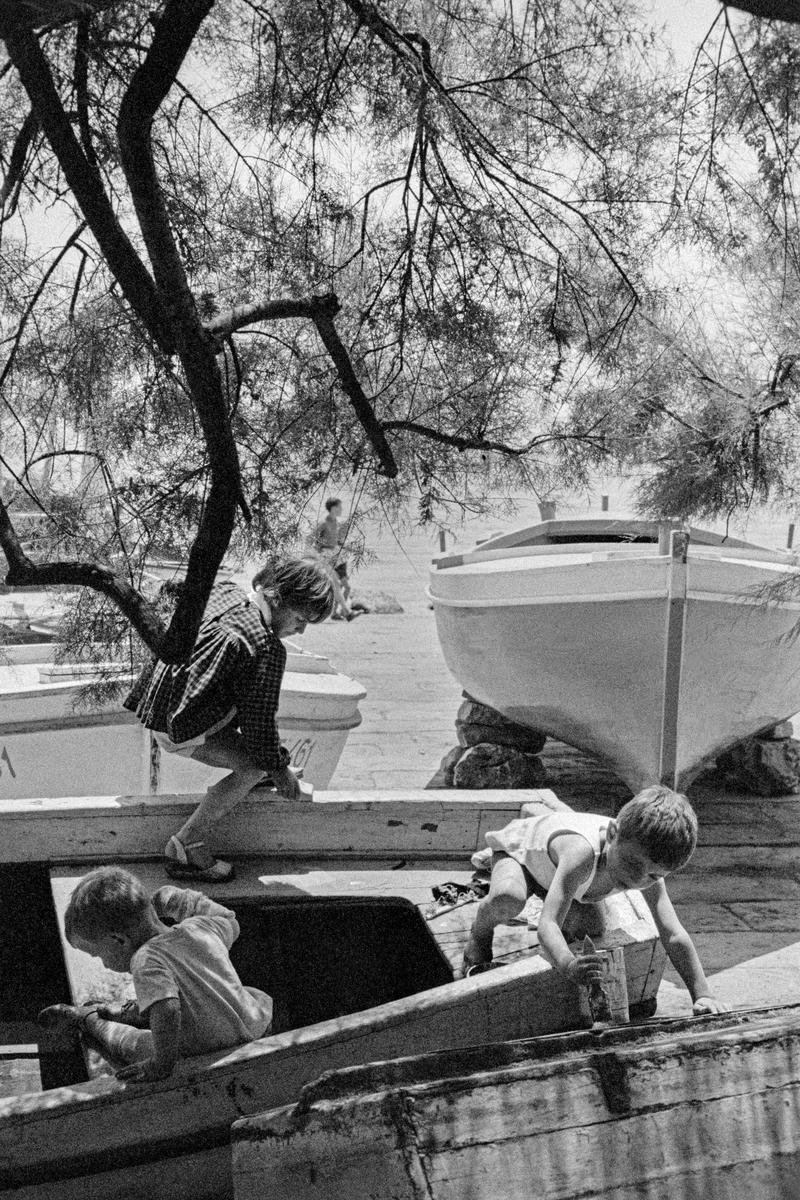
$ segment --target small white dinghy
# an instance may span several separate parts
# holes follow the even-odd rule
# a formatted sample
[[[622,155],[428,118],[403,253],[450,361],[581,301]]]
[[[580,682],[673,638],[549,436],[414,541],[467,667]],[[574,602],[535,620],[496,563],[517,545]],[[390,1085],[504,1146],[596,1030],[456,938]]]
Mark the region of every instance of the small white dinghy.
[[[439,556],[432,565],[429,589],[446,664],[467,693],[515,721],[537,729],[606,761],[633,790],[660,781],[684,788],[702,766],[731,745],[779,723],[800,710],[800,645],[788,637],[800,617],[800,577],[795,597],[767,603],[763,589],[800,573],[795,556],[695,529],[681,530],[645,521],[588,519],[545,522],[493,538],[465,553]]]
[[[67,663],[13,661],[0,667],[0,799],[97,794],[183,793],[201,791],[224,772],[175,755],[160,754],[134,716],[122,708],[120,695],[88,710],[78,705],[79,692],[115,667],[109,664]],[[327,659],[287,644],[288,654],[278,714],[278,730],[296,768],[303,770],[303,778],[319,789],[329,784],[351,729],[361,723],[359,703],[367,693],[360,683],[336,671]],[[126,690],[134,677],[119,665],[116,676]],[[25,647],[8,647],[8,658],[14,659],[14,652]],[[48,648],[52,659],[60,647],[52,643]]]

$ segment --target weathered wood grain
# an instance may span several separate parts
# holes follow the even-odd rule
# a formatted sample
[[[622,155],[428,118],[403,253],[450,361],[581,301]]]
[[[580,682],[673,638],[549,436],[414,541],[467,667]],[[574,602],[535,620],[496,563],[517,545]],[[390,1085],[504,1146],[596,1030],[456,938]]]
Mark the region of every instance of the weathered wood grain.
[[[538,957],[528,957],[472,979],[461,980],[362,1012],[255,1042],[232,1053],[181,1062],[174,1078],[145,1088],[105,1078],[23,1099],[0,1102],[0,1189],[16,1187],[25,1200],[106,1200],[111,1194],[141,1200],[148,1167],[157,1173],[159,1190],[171,1200],[220,1200],[220,1177],[228,1158],[229,1128],[235,1118],[294,1100],[305,1083],[333,1067],[435,1049],[498,1041],[574,1027],[580,1023],[578,995]],[[452,860],[408,859],[400,870],[367,860],[324,859],[304,863],[250,860],[245,875],[216,891],[235,907],[237,887],[243,896],[262,895],[288,887],[308,890],[308,894],[404,894],[404,876],[409,875],[409,890],[426,908],[431,900],[430,885],[453,877]],[[645,904],[634,893],[609,900],[609,932],[599,945],[623,948],[630,998],[655,995],[665,960]],[[75,998],[85,999],[98,982],[85,972],[95,961],[69,947],[67,959]],[[53,870],[53,891],[60,914],[83,868]],[[147,863],[134,867],[152,887],[166,881],[159,864]]]
[[[645,1033],[629,1030],[604,1034],[602,1040],[550,1039],[383,1064],[330,1076],[309,1088],[296,1106],[235,1123],[233,1134],[235,1200],[374,1200],[375,1195],[400,1200],[530,1200],[533,1196],[556,1200],[665,1200],[738,1200],[747,1193],[763,1200],[795,1200],[800,1194],[800,1011],[796,1007],[781,1011],[677,1023]]]
[[[473,792],[410,790],[361,793],[317,792],[312,802],[283,800],[270,791],[256,792],[237,805],[234,814],[218,828],[218,852],[231,855],[384,854],[440,854],[482,847],[484,830],[503,825],[518,815],[522,803],[539,794],[531,789],[523,791],[492,790]],[[106,861],[113,858],[160,858],[166,842],[201,799],[200,795],[63,798],[6,801],[2,806],[3,837],[0,841],[0,862]]]
[[[257,1041],[230,1054],[183,1061],[173,1079],[144,1087],[103,1079],[34,1096],[0,1101],[0,1188],[16,1188],[24,1200],[64,1200],[76,1196],[76,1177],[82,1177],[82,1200],[106,1200],[109,1195],[139,1197],[143,1193],[128,1188],[130,1170],[162,1162],[217,1146],[220,1158],[226,1158],[230,1124],[237,1118],[291,1101],[305,1084],[330,1068],[447,1046],[461,1046],[532,1035],[575,1026],[579,1021],[577,994],[554,977],[542,960],[534,958],[354,1015]],[[181,1184],[175,1183],[169,1200],[218,1200],[220,1192],[186,1162]],[[645,979],[654,957],[652,943],[625,945],[626,962],[640,979]],[[106,1172],[110,1162],[121,1164],[113,1177]]]

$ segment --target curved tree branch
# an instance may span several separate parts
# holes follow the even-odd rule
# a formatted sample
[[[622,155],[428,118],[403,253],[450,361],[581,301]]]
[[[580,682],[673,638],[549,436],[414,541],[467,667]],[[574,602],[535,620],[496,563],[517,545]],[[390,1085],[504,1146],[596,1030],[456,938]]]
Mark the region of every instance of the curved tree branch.
[[[9,159],[9,163],[0,192],[0,211],[4,208],[22,178],[26,157],[31,144],[39,128],[39,123],[33,109],[27,115],[13,145]]]
[[[719,0],[724,8],[734,8],[763,19],[775,19],[795,23],[800,23],[800,3],[796,0]]]
[[[239,460],[230,424],[225,391],[216,357],[216,344],[201,322],[174,239],[153,157],[151,135],[154,116],[166,97],[204,19],[214,0],[168,0],[145,58],[133,76],[120,107],[117,129],[123,168],[156,279],[169,319],[189,392],[200,421],[209,454],[211,486],[188,561],[185,583],[166,635],[158,651],[164,661],[182,661],[191,650],[214,578],[229,544],[238,504],[246,511],[241,483]]]
[[[341,310],[336,294],[331,293],[302,300],[280,300],[240,306],[205,323],[205,330],[219,339],[239,329],[263,321],[297,318],[311,319],[336,368],[342,388],[349,399],[378,459],[381,471],[389,478],[396,478],[398,470],[392,451],[382,432],[371,402],[365,393],[354,370],[350,356],[335,327],[333,317]]]
[[[0,499],[0,543],[8,564],[5,582],[12,587],[61,585],[89,587],[106,595],[115,602],[148,646],[153,647],[159,645],[164,635],[164,626],[155,608],[121,576],[93,562],[69,561],[44,564],[35,564],[24,551],[11,521],[5,504]]]
[[[452,446],[459,450],[495,451],[511,457],[522,457],[538,446],[557,442],[586,441],[598,442],[603,440],[587,432],[578,432],[571,434],[544,434],[536,435],[520,446],[513,446],[506,443],[480,437],[467,437],[456,434],[448,434],[417,422],[408,420],[381,421],[382,430],[400,430],[410,432],[441,444]]]
[[[213,5],[213,0],[169,0],[157,25],[146,57],[134,74],[120,105],[117,128],[122,165],[148,252],[153,273],[165,303],[178,317],[179,323],[199,326],[198,318],[189,316],[194,304],[172,232],[152,153],[152,126],[155,115],[169,92],[203,21]]]
[[[204,326],[207,332],[221,340],[226,338],[232,333],[258,322],[297,318],[313,319],[325,297],[313,297],[305,300],[273,300],[237,306],[205,322]],[[338,304],[334,311],[338,311]]]
[[[381,471],[389,478],[397,478],[398,468],[392,452],[370,402],[357,377],[349,355],[335,327],[333,316],[339,307],[335,297],[329,297],[334,303],[320,308],[313,316],[314,323],[338,373],[340,382],[378,458]]]

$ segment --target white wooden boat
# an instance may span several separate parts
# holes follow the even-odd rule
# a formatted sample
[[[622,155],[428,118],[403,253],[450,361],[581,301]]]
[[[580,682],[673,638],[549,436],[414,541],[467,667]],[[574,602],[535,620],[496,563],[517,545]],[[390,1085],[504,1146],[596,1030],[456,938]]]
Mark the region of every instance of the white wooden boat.
[[[554,1037],[406,1059],[335,1072],[306,1089],[296,1106],[237,1122],[233,1130],[234,1200],[373,1200],[376,1196],[402,1200],[576,1200],[702,1200],[739,1200],[745,1194],[763,1200],[796,1200],[800,1187],[800,1005],[660,1023],[653,1027]]]
[[[767,604],[763,588],[799,574],[795,556],[697,530],[682,531],[648,522],[604,520],[553,521],[489,539],[467,553],[438,556],[431,571],[429,589],[446,664],[467,693],[511,718],[605,760],[634,791],[657,780],[684,788],[701,767],[729,746],[793,716],[800,708],[800,642],[789,637],[800,616],[800,586],[795,597]]]
[[[364,794],[355,800],[329,791],[304,804],[252,797],[241,803],[221,830],[220,852],[238,859],[237,879],[207,890],[236,909],[243,931],[233,956],[245,981],[269,991],[276,1000],[276,1032],[233,1052],[182,1061],[171,1079],[148,1085],[126,1085],[109,1076],[52,1087],[71,1062],[45,1050],[42,1061],[49,1091],[0,1100],[0,1185],[21,1200],[139,1200],[156,1192],[173,1200],[219,1200],[232,1194],[230,1127],[236,1119],[296,1101],[303,1086],[329,1069],[406,1054],[552,1032],[580,1024],[578,992],[564,986],[536,953],[536,930],[508,926],[499,950],[506,965],[469,979],[455,978],[475,904],[426,916],[434,885],[470,880],[469,854],[483,842],[484,832],[512,819],[536,794],[505,791]],[[98,862],[135,860],[131,867],[153,889],[168,881],[156,859],[168,835],[192,809],[195,797],[138,797],[10,801],[3,809],[0,860],[18,872],[25,864],[50,863],[53,904],[61,913],[77,878]],[[648,1004],[656,995],[665,957],[642,897],[632,892],[609,900],[607,933],[598,946],[622,946],[630,1002]],[[30,1022],[38,1004],[109,996],[122,980],[79,951],[65,948],[70,993],[29,996],[28,1026],[0,1027],[0,1042],[35,1041],[42,1033]],[[29,957],[45,944],[47,921],[40,919],[22,950]],[[54,974],[59,952],[53,916],[49,921]]]
[[[100,666],[89,663],[53,664],[52,658],[60,648],[55,644],[48,646],[51,662],[31,661],[28,647],[9,647],[7,656],[14,659],[13,649],[23,651],[14,662],[0,668],[0,799],[27,797],[152,792],[167,793],[200,791],[225,773],[175,755],[160,754],[134,716],[122,708],[120,694],[88,709],[78,704],[80,691],[100,677]],[[362,721],[358,705],[366,694],[363,685],[336,671],[327,659],[290,645],[278,714],[278,729],[295,765],[314,787],[327,787],[350,732]],[[110,663],[105,668],[127,688],[133,677]],[[42,652],[42,646],[32,647],[34,659]]]

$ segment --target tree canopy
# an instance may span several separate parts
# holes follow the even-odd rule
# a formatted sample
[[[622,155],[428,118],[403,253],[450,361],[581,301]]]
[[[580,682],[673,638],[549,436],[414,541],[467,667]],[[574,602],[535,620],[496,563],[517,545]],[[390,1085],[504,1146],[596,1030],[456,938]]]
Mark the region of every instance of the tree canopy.
[[[677,82],[632,0],[459,0],[455,3],[354,0],[162,0],[28,0],[0,7],[0,31],[8,58],[0,68],[2,387],[0,541],[8,562],[7,584],[83,584],[113,600],[152,650],[173,661],[187,655],[218,566],[231,545],[255,554],[296,543],[310,497],[343,481],[367,502],[389,509],[412,504],[425,521],[511,482],[544,493],[558,481],[578,482],[602,458],[654,464],[643,501],[668,513],[717,513],[791,482],[796,467],[783,425],[794,419],[795,134],[797,35],[791,26],[730,21],[703,43],[688,82]],[[742,285],[741,321],[755,308],[770,336],[758,365],[747,337],[731,340],[730,312],[711,318],[696,285],[705,272]],[[141,588],[143,565],[158,552],[188,557],[187,582],[168,627]],[[785,286],[758,285],[777,265]],[[681,261],[689,265],[677,287],[669,272]]]
[[[631,257],[641,207],[656,171],[651,126],[660,99],[626,0],[538,4],[375,5],[364,0],[313,0],[265,5],[244,0],[170,0],[156,7],[132,2],[86,7],[77,20],[36,29],[12,21],[1,27],[8,56],[2,77],[5,223],[0,284],[4,290],[3,465],[16,484],[0,509],[0,539],[9,561],[8,583],[83,583],[112,595],[149,644],[167,658],[185,654],[232,531],[253,550],[286,542],[311,490],[346,475],[386,504],[415,494],[423,517],[464,496],[466,475],[511,470],[524,477],[568,463],[577,444],[590,456],[604,452],[597,417],[580,406],[582,365],[612,351],[636,302],[640,282]],[[167,636],[135,587],[143,558],[164,543],[188,554],[187,585]],[[37,559],[26,551],[12,524],[22,500],[44,512]],[[65,223],[58,253],[42,256],[40,238],[20,236],[37,210]]]

